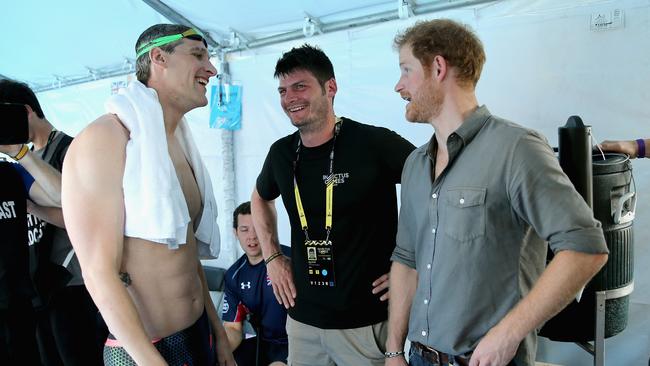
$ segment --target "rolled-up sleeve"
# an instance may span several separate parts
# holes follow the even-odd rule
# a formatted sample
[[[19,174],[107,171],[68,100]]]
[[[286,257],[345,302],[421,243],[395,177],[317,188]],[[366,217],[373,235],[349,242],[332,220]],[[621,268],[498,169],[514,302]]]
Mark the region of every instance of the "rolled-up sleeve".
[[[595,219],[592,211],[562,170],[550,147],[542,137],[532,132],[520,138],[512,155],[511,169],[508,189],[513,208],[520,217],[533,227],[540,237],[547,241],[553,251],[570,250],[593,254],[608,253],[600,222]]]
[[[415,220],[413,220],[413,209],[409,200],[409,186],[410,182],[409,177],[410,167],[413,160],[413,154],[412,152],[404,165],[401,178],[402,183],[401,190],[401,205],[399,214],[398,227],[396,238],[396,245],[390,260],[398,262],[412,268],[416,268],[415,253],[415,249],[417,228],[415,226]]]

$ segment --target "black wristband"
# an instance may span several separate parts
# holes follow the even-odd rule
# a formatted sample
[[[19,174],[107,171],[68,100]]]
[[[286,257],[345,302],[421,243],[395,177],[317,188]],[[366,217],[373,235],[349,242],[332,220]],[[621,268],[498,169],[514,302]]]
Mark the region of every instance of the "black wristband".
[[[265,260],[265,264],[268,265],[271,261],[280,256],[283,255],[281,251],[278,251],[271,255]]]

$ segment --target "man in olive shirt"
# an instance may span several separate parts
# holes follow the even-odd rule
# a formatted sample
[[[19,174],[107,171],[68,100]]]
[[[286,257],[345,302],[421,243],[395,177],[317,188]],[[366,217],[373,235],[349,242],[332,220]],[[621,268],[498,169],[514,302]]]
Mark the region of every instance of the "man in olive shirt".
[[[607,260],[607,249],[600,225],[561,169],[545,139],[539,134],[490,114],[486,107],[478,105],[475,90],[485,58],[480,40],[464,26],[449,20],[440,19],[416,24],[394,40],[399,53],[401,76],[395,89],[407,101],[406,120],[431,124],[436,130],[430,142],[414,151],[406,161],[402,175],[402,195],[396,247],[393,253],[390,278],[391,290],[386,365],[406,365],[403,349],[406,334],[411,342],[410,365],[455,364],[477,366],[508,365],[533,365],[536,350],[535,329],[565,306]],[[547,242],[556,255],[545,270]]]

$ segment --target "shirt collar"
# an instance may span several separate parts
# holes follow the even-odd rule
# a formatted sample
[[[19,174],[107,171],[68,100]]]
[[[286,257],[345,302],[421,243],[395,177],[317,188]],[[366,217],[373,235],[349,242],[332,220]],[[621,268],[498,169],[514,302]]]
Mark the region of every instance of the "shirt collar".
[[[463,147],[468,145],[485,124],[492,115],[491,114],[485,105],[483,105],[474,110],[448,138],[447,143],[448,150],[450,154],[450,160],[452,160]],[[438,146],[434,133],[423,152],[435,161],[435,155]]]

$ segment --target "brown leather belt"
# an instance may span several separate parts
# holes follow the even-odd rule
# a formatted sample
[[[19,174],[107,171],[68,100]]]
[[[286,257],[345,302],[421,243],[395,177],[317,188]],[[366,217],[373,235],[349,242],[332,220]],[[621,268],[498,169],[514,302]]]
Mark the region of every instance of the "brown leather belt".
[[[430,347],[424,345],[418,342],[411,342],[411,349],[425,360],[435,365],[443,365],[448,364],[452,365],[469,366],[469,357],[459,356],[455,356],[442,352],[436,350]]]

